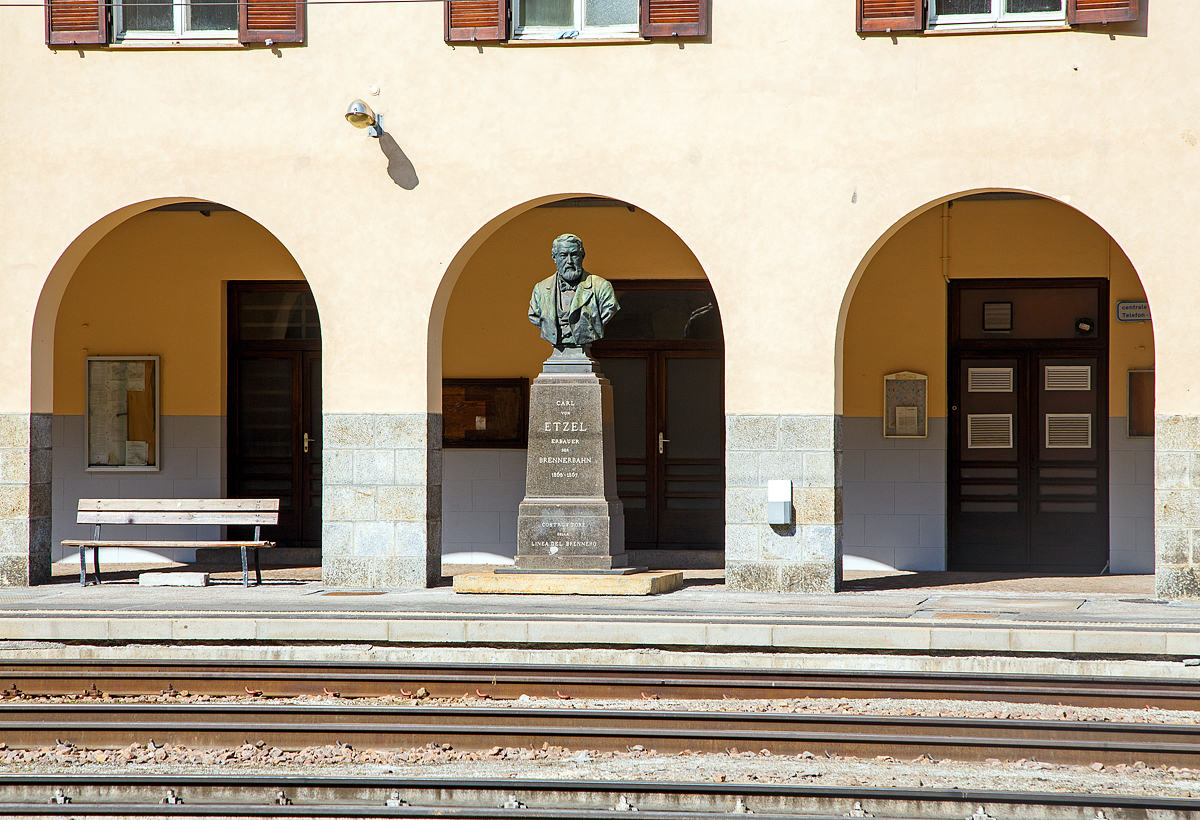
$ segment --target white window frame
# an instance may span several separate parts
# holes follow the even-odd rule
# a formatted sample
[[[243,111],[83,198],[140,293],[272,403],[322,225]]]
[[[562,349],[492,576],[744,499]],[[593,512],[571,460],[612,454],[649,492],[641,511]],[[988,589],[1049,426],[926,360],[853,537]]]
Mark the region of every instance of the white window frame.
[[[174,27],[172,31],[159,31],[125,30],[123,18],[123,0],[112,0],[114,42],[204,40],[203,41],[238,42],[239,33],[235,22],[235,28],[227,30],[213,30],[191,31],[186,28],[189,0],[163,0],[172,4]]]
[[[513,0],[513,35],[515,39],[538,40],[561,40],[564,32],[579,31],[578,35],[566,40],[628,39],[632,37],[640,37],[640,14],[636,14],[632,24],[624,25],[565,28],[550,26],[519,26],[516,21],[520,20],[520,4],[523,0]],[[584,20],[585,0],[573,0],[573,20],[577,23]]]
[[[1055,12],[1010,13],[1005,11],[1006,0],[991,0],[992,9],[991,13],[974,15],[962,14],[938,14],[938,5],[941,0],[929,0],[928,30],[949,30],[962,29],[967,30],[1057,27],[1067,25],[1066,14],[1067,0],[1061,0],[1062,9]]]

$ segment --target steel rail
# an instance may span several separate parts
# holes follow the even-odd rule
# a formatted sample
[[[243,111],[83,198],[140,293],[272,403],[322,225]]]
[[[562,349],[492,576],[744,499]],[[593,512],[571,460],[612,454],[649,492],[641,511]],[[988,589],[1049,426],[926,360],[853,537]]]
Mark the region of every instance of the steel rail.
[[[0,814],[7,816],[336,817],[359,818],[567,818],[589,820],[612,817],[614,804],[624,797],[644,820],[670,820],[736,812],[739,802],[759,818],[801,818],[816,820],[872,815],[881,820],[922,820],[969,816],[978,809],[1001,816],[1037,817],[1037,809],[1060,820],[1093,820],[1101,812],[1169,820],[1194,818],[1200,810],[1200,799],[1137,795],[1112,795],[924,789],[822,787],[769,784],[568,780],[408,779],[351,776],[237,775],[64,775],[0,775]],[[159,801],[168,787],[185,803],[165,806]],[[49,805],[47,799],[59,787],[73,802]],[[412,806],[384,806],[393,792]],[[272,804],[281,791],[292,802],[288,805]]]
[[[342,743],[356,748],[406,749],[444,742],[459,750],[487,750],[496,746],[522,748],[550,743],[574,750],[623,751],[636,744],[665,753],[738,749],[792,755],[803,753],[912,758],[921,755],[959,760],[1032,758],[1052,763],[1143,763],[1200,767],[1200,726],[1194,725],[892,716],[558,708],[371,706],[271,704],[0,704],[0,734],[12,748],[37,748],[61,742],[88,748],[114,748],[148,740],[196,748],[219,748],[261,742],[287,750]]]
[[[0,684],[11,695],[51,696],[101,692],[120,697],[176,691],[216,696],[243,695],[248,688],[273,698],[336,692],[343,697],[398,697],[422,687],[435,698],[481,693],[494,698],[514,698],[522,695],[554,697],[558,692],[576,698],[638,698],[644,695],[681,699],[838,697],[979,700],[1133,708],[1200,709],[1200,679],[1179,680],[1088,676],[1060,676],[776,670],[462,664],[406,664],[304,661],[295,663],[239,661],[4,660],[0,665]]]

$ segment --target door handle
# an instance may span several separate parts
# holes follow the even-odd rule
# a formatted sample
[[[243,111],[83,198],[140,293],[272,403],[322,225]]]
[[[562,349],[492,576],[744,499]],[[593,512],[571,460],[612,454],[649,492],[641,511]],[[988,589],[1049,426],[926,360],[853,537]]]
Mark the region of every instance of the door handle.
[[[664,444],[670,442],[670,439],[665,439],[661,430],[658,434],[658,450],[659,454],[664,454]]]
[[[307,433],[303,433],[303,450],[305,453],[309,453],[310,443],[315,444],[317,440],[309,437],[311,436]]]

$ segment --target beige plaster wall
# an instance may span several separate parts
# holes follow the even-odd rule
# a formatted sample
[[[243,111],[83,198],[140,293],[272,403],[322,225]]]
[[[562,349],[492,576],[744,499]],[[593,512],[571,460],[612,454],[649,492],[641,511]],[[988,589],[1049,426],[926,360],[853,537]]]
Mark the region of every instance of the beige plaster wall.
[[[536,378],[551,349],[527,318],[529,300],[534,284],[556,272],[549,253],[553,239],[564,233],[575,233],[585,242],[585,269],[608,279],[704,279],[704,272],[689,249],[671,230],[645,211],[608,206],[583,208],[557,207],[532,209],[508,222],[493,234],[471,257],[451,294],[443,328],[442,371],[444,378]]]
[[[310,5],[308,44],[302,48],[156,51],[47,49],[40,8],[0,8],[0,280],[6,297],[0,305],[0,412],[53,409],[48,351],[58,299],[80,259],[107,227],[106,216],[139,203],[180,198],[214,199],[246,213],[278,238],[310,282],[322,312],[328,412],[411,412],[440,404],[441,322],[456,279],[475,250],[509,213],[541,198],[577,194],[609,195],[645,207],[681,238],[712,282],[724,314],[730,413],[839,413],[838,343],[854,287],[874,252],[908,217],[957,193],[994,188],[1031,190],[1068,202],[1112,235],[1135,263],[1155,311],[1159,413],[1200,413],[1200,364],[1193,343],[1200,291],[1194,284],[1200,233],[1200,81],[1188,19],[1193,0],[1155,0],[1146,25],[1079,31],[995,35],[861,38],[854,32],[854,3],[800,3],[793,0],[715,0],[710,44],[451,48],[443,43],[441,3]],[[342,113],[373,83],[383,90],[370,100],[409,159],[420,184],[408,191],[391,182],[379,143],[346,124]]]
[[[147,212],[132,218],[113,229],[87,254],[71,279],[61,301],[54,330],[54,414],[59,415],[84,415],[84,362],[87,355],[157,355],[162,356],[161,411],[163,415],[225,415],[226,378],[226,282],[237,279],[303,279],[299,267],[278,241],[259,225],[240,213],[216,211],[206,218],[197,212]]]
[[[956,201],[949,209],[949,262],[946,271],[950,278],[1110,278],[1110,416],[1124,417],[1127,405],[1127,370],[1154,367],[1154,334],[1151,323],[1116,322],[1116,302],[1144,300],[1146,295],[1129,259],[1100,227],[1071,207],[1049,200]],[[844,415],[855,417],[883,417],[882,379],[887,374],[909,369],[929,376],[929,415],[945,418],[947,401],[947,289],[942,266],[943,210],[938,207],[925,211],[896,233],[876,254],[858,284],[846,321],[844,356]]]

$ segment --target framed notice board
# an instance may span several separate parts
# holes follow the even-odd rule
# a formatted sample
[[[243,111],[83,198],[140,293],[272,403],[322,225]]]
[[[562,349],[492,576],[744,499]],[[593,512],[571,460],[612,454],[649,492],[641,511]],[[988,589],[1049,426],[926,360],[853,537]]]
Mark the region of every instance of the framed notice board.
[[[161,469],[159,438],[160,423],[159,404],[160,360],[157,356],[98,356],[86,358],[85,424],[84,429],[86,469],[91,472],[112,471],[157,471]]]
[[[527,446],[528,429],[528,378],[510,379],[443,379],[443,446],[447,448],[523,448]]]
[[[884,437],[889,438],[923,438],[927,436],[927,391],[928,379],[926,375],[905,371],[884,376]]]

